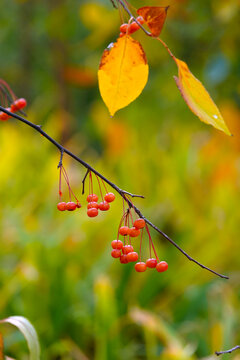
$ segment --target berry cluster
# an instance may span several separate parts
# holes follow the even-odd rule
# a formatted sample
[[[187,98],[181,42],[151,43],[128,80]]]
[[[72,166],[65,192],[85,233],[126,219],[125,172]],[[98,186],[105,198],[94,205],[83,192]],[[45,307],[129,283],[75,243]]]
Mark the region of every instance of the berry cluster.
[[[120,37],[121,37],[127,34],[129,35],[134,33],[135,32],[140,29],[140,27],[136,21],[132,21],[131,23],[131,18],[129,22],[130,23],[125,23],[120,26]],[[141,25],[145,22],[142,16],[138,16],[137,19],[137,20]]]
[[[60,211],[73,211],[79,208],[81,208],[81,204],[80,203],[70,186],[70,184],[68,176],[66,171],[63,165],[62,164],[58,167],[60,168],[59,181],[59,196],[60,200],[58,204],[57,205],[57,209]],[[62,188],[62,175],[64,179],[68,188],[69,200],[70,201],[66,202],[62,201],[62,195],[63,197]],[[75,201],[76,202],[72,201],[72,197],[74,197]]]
[[[149,230],[147,224],[143,218],[137,218],[134,222],[130,206],[125,213],[125,210],[119,226],[117,240],[113,240],[111,244],[112,248],[111,255],[114,258],[119,258],[122,264],[126,264],[130,262],[137,262],[135,265],[135,270],[138,272],[145,272],[149,268],[155,268],[159,272],[165,272],[168,268],[168,264],[164,261],[159,261]],[[145,228],[146,230],[149,241],[149,258],[144,262],[142,261],[141,256],[142,248],[143,232]],[[138,238],[136,237],[140,236],[140,247],[139,254],[134,249],[132,242],[133,238]],[[119,240],[120,235],[124,237],[124,241]],[[152,250],[153,250],[155,257],[152,257]],[[130,221],[133,224],[130,228]]]
[[[17,99],[15,95],[11,89],[8,85],[4,80],[0,79],[0,97],[1,103],[6,109],[7,110],[14,113],[20,111],[26,107],[27,103],[25,99],[21,98]],[[3,112],[0,112],[0,119],[1,121],[5,121],[9,119],[10,117],[9,115]],[[10,107],[8,107],[9,105],[10,103]]]
[[[102,179],[102,183],[106,191],[104,198],[103,196],[102,187],[99,179],[96,174],[96,178],[98,182],[101,198],[102,201],[98,202],[99,196],[94,193],[93,188],[93,183],[92,174],[93,173],[89,172],[89,194],[87,197],[87,215],[92,218],[97,216],[99,211],[108,211],[110,208],[110,203],[115,200],[115,195],[111,192],[107,191],[106,185]],[[69,179],[66,170],[62,164],[58,167],[60,168],[59,183],[59,191],[60,201],[57,205],[58,211],[66,211],[64,210],[73,211],[77,209],[82,207],[79,201],[70,186]],[[64,179],[68,188],[69,198],[69,202],[62,202],[62,175]],[[74,196],[75,202],[71,201]]]

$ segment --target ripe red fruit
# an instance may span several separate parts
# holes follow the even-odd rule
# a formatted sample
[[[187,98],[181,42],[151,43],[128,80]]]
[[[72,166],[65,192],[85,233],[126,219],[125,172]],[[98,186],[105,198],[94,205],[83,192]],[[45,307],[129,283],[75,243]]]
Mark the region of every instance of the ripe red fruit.
[[[127,255],[124,254],[120,256],[120,262],[123,264],[127,264],[128,262]]]
[[[73,202],[70,202],[66,203],[66,210],[70,211],[74,211],[77,207],[77,204]]]
[[[57,204],[57,207],[59,211],[65,211],[66,209],[66,202],[61,202]]]
[[[121,250],[115,249],[114,248],[111,252],[111,256],[114,258],[117,258],[121,257]]]
[[[98,196],[95,194],[89,194],[87,197],[87,202],[97,202],[98,200]]]
[[[109,210],[110,206],[108,202],[106,201],[102,201],[104,202],[100,202],[98,206],[98,207],[101,211],[105,211]]]
[[[136,19],[142,26],[145,22],[145,21],[142,16],[138,16]]]
[[[20,99],[15,100],[11,106],[11,111],[14,112],[15,112],[24,108],[25,106],[26,108],[27,103],[25,99],[24,98],[20,98]]]
[[[146,264],[143,262],[139,262],[135,264],[135,270],[138,272],[145,272],[147,268]]]
[[[120,32],[119,37],[123,37],[125,34],[125,33]]]
[[[133,225],[134,225],[135,228],[140,229],[144,228],[146,223],[145,224],[145,220],[141,218],[139,218],[135,220]]]
[[[138,31],[140,27],[139,26],[136,22],[132,22],[129,26],[129,34],[131,34],[137,31],[137,29]]]
[[[96,202],[89,202],[87,206],[87,209],[94,208],[98,209],[98,203]]]
[[[109,203],[114,201],[115,199],[115,195],[114,194],[110,192],[111,193],[107,193],[104,198],[106,202],[107,201]]]
[[[5,121],[9,119],[11,117],[9,115],[3,112],[0,112],[0,120]]]
[[[154,258],[149,258],[146,262],[146,266],[149,268],[155,268],[157,264],[157,260]]]
[[[132,245],[127,245],[123,246],[122,250],[123,254],[127,254],[131,252],[133,252],[133,250],[134,250]]]
[[[124,34],[126,34],[127,30],[128,30],[128,26],[130,26],[126,23],[125,23],[121,25],[120,28],[120,32]]]
[[[94,208],[91,208],[87,210],[87,215],[90,217],[96,217],[98,214],[98,209]]]
[[[138,260],[138,253],[136,252],[131,252],[127,254],[127,260],[130,262],[134,262]]]
[[[168,265],[167,262],[163,261],[159,262],[156,266],[156,270],[159,272],[164,272],[168,269]]]
[[[77,208],[81,208],[83,206],[78,202],[77,201],[76,206]]]
[[[131,230],[126,226],[122,226],[121,228],[120,226],[119,233],[120,235],[124,236],[129,234],[129,230]]]
[[[111,243],[112,248],[115,249],[121,250],[123,248],[123,244],[122,241],[118,240],[113,240]]]
[[[129,233],[130,237],[136,237],[140,235],[140,230],[134,227],[133,227],[129,229]]]

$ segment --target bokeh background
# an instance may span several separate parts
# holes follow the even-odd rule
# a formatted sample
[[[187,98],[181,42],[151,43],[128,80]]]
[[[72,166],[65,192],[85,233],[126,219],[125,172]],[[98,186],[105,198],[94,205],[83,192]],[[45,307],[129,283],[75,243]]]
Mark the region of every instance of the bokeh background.
[[[13,119],[0,125],[0,318],[12,315],[23,315],[32,322],[39,334],[43,360],[106,360],[151,360],[215,359],[214,350],[232,347],[240,342],[240,274],[239,270],[240,236],[240,105],[239,0],[189,0],[149,1],[135,0],[134,6],[171,4],[162,37],[177,57],[187,62],[191,70],[204,84],[218,105],[234,137],[230,138],[201,122],[190,112],[177,90],[173,77],[177,72],[176,66],[160,43],[145,37],[142,32],[133,36],[142,43],[149,61],[150,76],[147,86],[138,99],[111,119],[100,97],[97,84],[97,69],[103,49],[118,37],[120,20],[118,11],[113,9],[110,1],[54,0],[0,0],[0,77],[6,80],[19,97],[25,97],[28,101],[27,115],[30,120],[43,126],[44,130],[124,189],[144,195],[146,199],[134,201],[144,214],[172,238],[191,255],[209,267],[230,276],[230,280],[222,280],[193,264],[157,234],[151,231],[160,258],[169,262],[169,269],[164,275],[150,270],[142,274],[135,273],[133,265],[122,265],[110,257],[110,243],[115,238],[122,211],[121,199],[117,199],[109,212],[90,220],[86,215],[86,197],[81,195],[81,181],[85,173],[81,166],[64,156],[64,162],[73,188],[79,196],[84,208],[72,213],[61,213],[56,210],[58,199],[58,150],[31,129]],[[7,354],[18,359],[28,359],[27,348],[23,337],[13,328],[1,325]],[[236,352],[221,359],[240,359],[240,354]]]

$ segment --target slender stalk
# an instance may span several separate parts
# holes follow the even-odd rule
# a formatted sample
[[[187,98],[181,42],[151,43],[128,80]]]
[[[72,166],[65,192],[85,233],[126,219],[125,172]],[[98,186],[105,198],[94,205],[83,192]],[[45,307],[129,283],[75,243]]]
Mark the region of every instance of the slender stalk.
[[[5,109],[4,107],[0,106],[0,110],[4,112],[14,118],[18,120],[31,127],[38,132],[50,142],[57,147],[61,154],[65,153],[78,162],[88,170],[92,172],[108,184],[122,197],[124,201],[128,204],[129,208],[133,208],[136,213],[137,214],[146,221],[146,223],[156,231],[163,236],[163,238],[169,242],[180,251],[183,255],[196,264],[202,268],[224,279],[228,279],[228,277],[217,272],[200,263],[189,255],[176,243],[166,234],[144,216],[141,212],[127,197],[128,196],[136,197],[137,195],[132,194],[120,188],[96,170],[90,165],[79,157],[63,146],[55,140],[44,131],[41,126],[33,123],[19,115],[11,112]]]

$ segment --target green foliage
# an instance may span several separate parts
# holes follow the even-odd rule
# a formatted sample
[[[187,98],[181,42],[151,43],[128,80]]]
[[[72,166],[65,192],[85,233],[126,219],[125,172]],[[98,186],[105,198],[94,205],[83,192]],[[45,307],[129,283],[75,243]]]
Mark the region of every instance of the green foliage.
[[[56,211],[59,155],[43,138],[15,120],[0,124],[0,220],[1,242],[0,265],[0,319],[15,314],[26,316],[37,330],[41,344],[42,359],[76,359],[117,360],[144,359],[179,360],[205,358],[221,348],[228,348],[239,342],[239,240],[239,205],[240,201],[239,164],[239,103],[239,41],[238,20],[239,4],[233,0],[200,0],[170,1],[169,19],[161,35],[178,57],[185,60],[196,75],[203,80],[215,99],[235,138],[229,138],[195,121],[179,95],[174,82],[168,78],[175,73],[174,64],[168,61],[166,53],[140,34],[135,35],[143,44],[152,68],[149,82],[143,94],[135,102],[111,119],[100,98],[96,82],[98,63],[103,49],[118,35],[119,15],[106,0],[99,2],[3,0],[1,4],[0,61],[0,76],[8,82],[19,96],[26,97],[30,105],[27,111],[30,120],[43,125],[45,130],[114,181],[122,188],[146,196],[145,200],[137,200],[137,204],[151,220],[193,256],[205,264],[231,277],[229,281],[220,280],[191,263],[156,234],[152,233],[159,253],[169,264],[169,271],[164,274],[149,272],[137,275],[131,265],[122,266],[110,257],[110,242],[115,238],[121,214],[121,199],[115,201],[110,212],[94,220],[87,218],[84,208],[76,213],[60,213]],[[23,338],[9,332],[4,334],[6,353],[18,359],[26,359],[27,349]],[[66,158],[64,163],[76,192],[80,194],[83,169]],[[133,4],[140,7],[137,0]],[[237,353],[231,357],[237,359]]]

